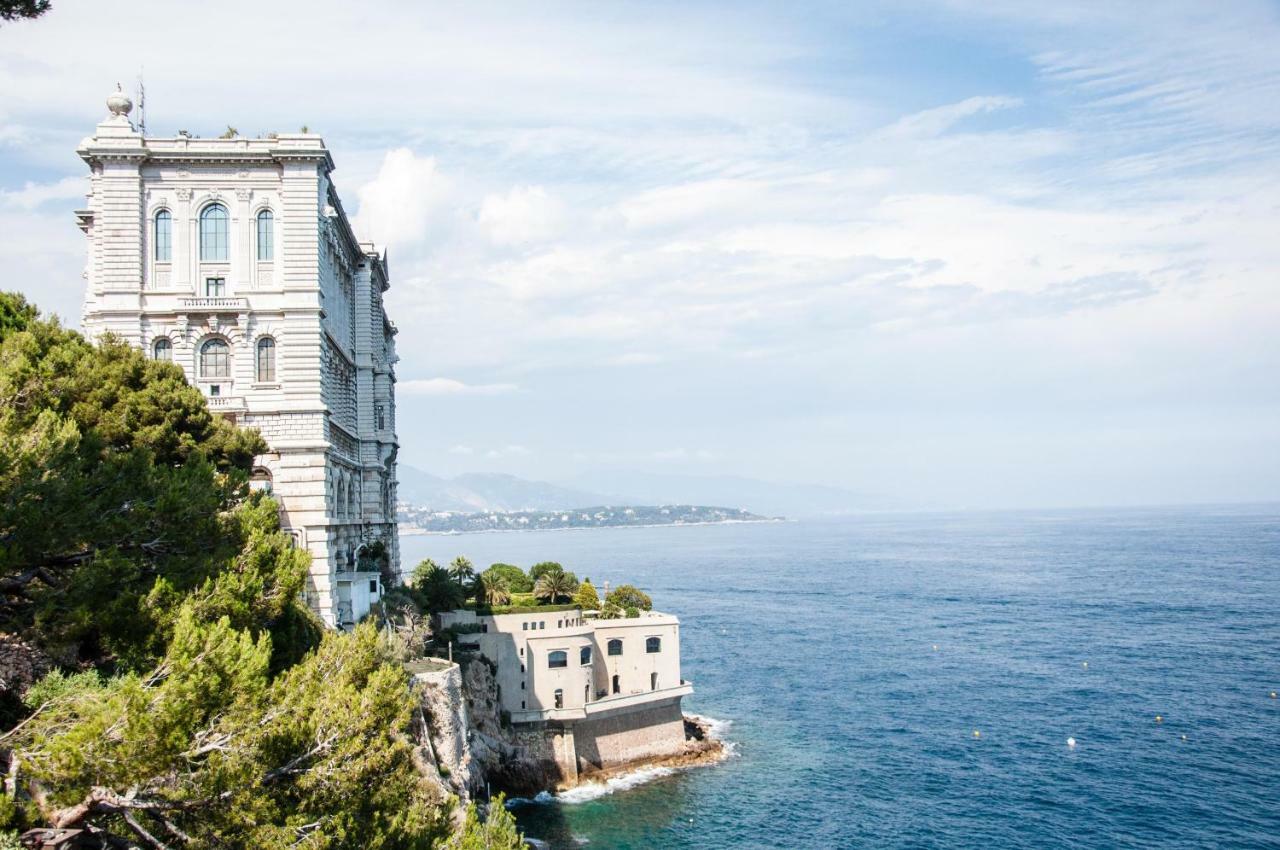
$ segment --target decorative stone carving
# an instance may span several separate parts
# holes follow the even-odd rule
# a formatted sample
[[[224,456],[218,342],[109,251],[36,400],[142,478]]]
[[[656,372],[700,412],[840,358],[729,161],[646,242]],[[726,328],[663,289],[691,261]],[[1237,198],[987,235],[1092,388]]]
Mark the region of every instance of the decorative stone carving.
[[[184,187],[175,188],[175,192],[180,201],[190,202],[192,195],[192,189]]]
[[[248,201],[252,195],[252,190],[247,188],[239,188],[235,190],[237,198],[241,201]]]

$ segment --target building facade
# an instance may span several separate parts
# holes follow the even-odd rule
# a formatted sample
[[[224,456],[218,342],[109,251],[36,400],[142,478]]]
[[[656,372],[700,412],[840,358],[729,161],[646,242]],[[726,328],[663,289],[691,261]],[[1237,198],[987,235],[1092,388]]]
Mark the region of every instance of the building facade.
[[[494,663],[499,707],[516,728],[547,736],[562,774],[574,781],[581,775],[682,752],[686,738],[681,702],[694,688],[681,677],[679,622],[674,615],[647,611],[634,618],[608,619],[585,617],[581,609],[527,611],[523,613],[479,614],[468,609],[439,614],[439,627],[466,626],[458,644],[482,655]]]
[[[381,595],[383,576],[399,574],[396,516],[395,331],[382,302],[389,285],[386,256],[356,239],[330,177],[334,164],[321,136],[305,133],[246,138],[143,137],[128,120],[132,105],[119,91],[107,100],[110,114],[76,150],[91,170],[88,204],[76,217],[90,244],[82,329],[92,338],[111,332],[156,358],[179,364],[215,412],[262,433],[271,451],[256,459],[252,486],[270,489],[281,505],[282,525],[313,558],[307,600],[328,625],[342,628],[355,623]]]

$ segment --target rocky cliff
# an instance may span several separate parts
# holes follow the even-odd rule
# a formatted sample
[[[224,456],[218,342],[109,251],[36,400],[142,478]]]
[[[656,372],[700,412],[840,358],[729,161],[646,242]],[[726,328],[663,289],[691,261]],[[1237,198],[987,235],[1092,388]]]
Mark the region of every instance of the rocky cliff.
[[[414,686],[419,696],[419,759],[424,769],[437,773],[443,786],[465,802],[489,788],[521,796],[532,796],[541,791],[560,789],[578,784],[579,775],[573,763],[565,770],[555,748],[564,741],[562,732],[551,726],[529,724],[515,727],[503,722],[497,696],[497,683],[490,665],[482,660],[461,666],[432,663],[414,671]],[[684,767],[718,761],[725,751],[721,742],[710,735],[703,720],[685,717],[683,746],[658,758],[640,759],[585,771],[594,780],[641,767],[657,765]]]

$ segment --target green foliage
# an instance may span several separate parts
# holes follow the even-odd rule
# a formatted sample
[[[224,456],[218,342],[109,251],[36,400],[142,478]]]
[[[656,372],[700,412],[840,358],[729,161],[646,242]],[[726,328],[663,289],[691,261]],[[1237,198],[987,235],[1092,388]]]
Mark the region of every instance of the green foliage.
[[[578,606],[584,610],[598,610],[601,605],[599,596],[595,588],[589,579],[585,579],[579,586],[573,600]]]
[[[462,587],[467,586],[470,582],[474,580],[476,574],[472,562],[464,556],[456,556],[450,564],[448,571],[451,577]]]
[[[625,610],[625,618],[638,618],[640,615],[640,609],[634,606],[628,606]]]
[[[223,515],[242,498],[253,456],[266,448],[258,434],[238,430],[207,410],[201,391],[187,384],[180,367],[150,360],[124,343],[109,339],[99,347],[52,321],[37,319],[23,299],[0,294],[0,566],[0,630],[29,634],[59,654],[94,659],[116,656],[131,664],[143,653],[153,628],[141,605],[158,577],[182,592],[198,586],[237,553],[239,541]]]
[[[538,563],[531,567],[529,571],[530,581],[536,584],[537,580],[547,573],[555,571],[564,572],[563,566],[556,562],[547,561]]]
[[[13,831],[0,832],[0,850],[24,850],[23,846],[20,841],[17,832]]]
[[[33,19],[45,14],[51,7],[50,0],[0,0],[0,20],[11,21],[24,18]]]
[[[534,595],[538,600],[553,604],[570,601],[577,590],[578,584],[576,577],[571,573],[565,571],[558,567],[544,571],[535,582]]]
[[[414,570],[412,581],[412,588],[417,595],[420,606],[429,613],[436,613],[461,607],[465,601],[466,594],[463,588],[450,577],[449,571],[437,565],[429,559],[424,559]]]
[[[505,807],[505,796],[499,795],[490,801],[486,817],[481,821],[476,805],[473,803],[468,806],[462,830],[446,846],[447,850],[522,850],[525,846],[522,834],[518,831],[514,817]]]
[[[26,720],[5,734],[13,780],[27,805],[0,794],[0,830],[40,825],[100,830],[104,846],[184,847],[193,850],[356,850],[429,850],[447,839],[449,799],[415,768],[409,732],[414,701],[402,666],[403,640],[382,638],[370,624],[351,634],[325,632],[300,600],[311,558],[280,531],[278,505],[266,495],[246,493],[251,458],[266,448],[259,437],[213,416],[177,366],[152,361],[111,339],[98,347],[38,316],[21,299],[0,294],[0,628],[82,661],[51,673],[25,693]],[[446,571],[424,564],[425,581],[461,593]],[[12,837],[0,831],[0,850]]]
[[[314,847],[427,848],[444,833],[443,798],[414,768],[407,732],[413,701],[402,674],[372,625],[350,634],[327,632],[319,648],[274,680],[269,677],[271,637],[234,628],[226,615],[213,622],[201,619],[194,604],[184,604],[177,618],[172,642],[161,664],[144,676],[130,674],[78,690],[69,690],[19,732],[14,748],[27,778],[50,790],[39,802],[43,818],[53,825],[119,829],[116,810],[128,811],[150,830],[166,830],[162,817],[191,837],[191,847],[287,848],[302,841]]]
[[[494,573],[500,575],[506,580],[509,591],[513,593],[530,593],[533,589],[534,579],[517,566],[503,563],[494,563],[482,574]]]
[[[635,608],[646,611],[652,610],[652,600],[647,594],[630,584],[623,584],[611,591],[606,598],[606,603],[622,609]]]
[[[21,294],[14,293],[0,292],[0,342],[10,333],[23,330],[39,315],[36,307],[28,302]]]
[[[478,604],[496,606],[509,604],[511,597],[506,578],[502,575],[488,570],[478,576],[475,583],[475,596]]]

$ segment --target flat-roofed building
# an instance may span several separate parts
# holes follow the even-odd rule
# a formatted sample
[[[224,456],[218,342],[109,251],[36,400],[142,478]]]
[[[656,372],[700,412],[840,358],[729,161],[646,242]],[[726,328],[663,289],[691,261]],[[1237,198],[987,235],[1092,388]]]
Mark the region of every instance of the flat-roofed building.
[[[680,700],[693,692],[692,684],[681,678],[679,620],[672,614],[642,611],[638,617],[613,619],[586,617],[581,609],[547,606],[491,615],[463,609],[438,614],[439,628],[460,627],[459,647],[482,655],[495,665],[499,704],[512,723],[546,728],[559,738],[557,755],[563,770],[574,775],[680,752],[686,739]]]

